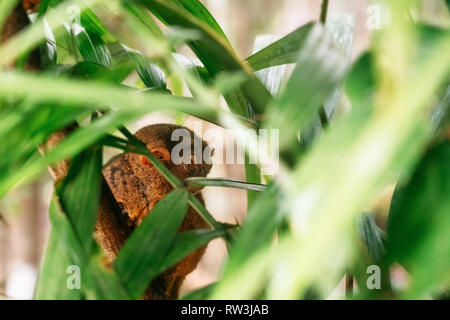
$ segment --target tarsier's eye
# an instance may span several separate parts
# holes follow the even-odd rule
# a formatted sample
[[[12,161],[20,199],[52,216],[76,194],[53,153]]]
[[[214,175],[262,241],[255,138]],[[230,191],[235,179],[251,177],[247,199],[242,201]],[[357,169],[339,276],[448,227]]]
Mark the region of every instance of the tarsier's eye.
[[[159,160],[163,162],[168,162],[170,159],[170,154],[168,150],[166,148],[158,147],[159,148],[154,148],[150,150],[158,159]],[[146,157],[142,155],[141,158],[142,165],[143,164],[147,166],[151,166],[151,162]]]
[[[159,148],[154,148],[150,150],[160,161],[169,161],[170,159],[170,154],[168,150],[166,148],[158,147]]]

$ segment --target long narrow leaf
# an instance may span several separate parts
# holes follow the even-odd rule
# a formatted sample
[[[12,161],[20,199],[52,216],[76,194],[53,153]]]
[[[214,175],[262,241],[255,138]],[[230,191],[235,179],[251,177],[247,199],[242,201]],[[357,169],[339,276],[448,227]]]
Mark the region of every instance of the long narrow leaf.
[[[417,167],[407,185],[397,187],[393,197],[389,216],[387,233],[388,237],[387,245],[389,262],[399,261],[407,267],[412,275],[413,281],[408,298],[422,298],[424,294],[428,293],[440,284],[450,284],[450,237],[448,231],[450,227],[450,169],[450,142],[446,141],[429,150]]]
[[[275,66],[293,63],[297,63],[301,49],[306,43],[309,33],[316,23],[308,23],[266,47],[255,53],[246,59],[249,64],[253,69],[255,71]]]
[[[265,191],[268,187],[267,185],[259,184],[244,182],[232,179],[220,178],[203,178],[194,177],[185,179],[188,186],[192,186],[201,187],[209,186],[226,187],[242,189],[256,191]]]
[[[119,253],[114,263],[117,271],[121,278],[135,298],[139,298],[151,281],[159,274],[164,258],[176,236],[177,231],[183,220],[188,208],[187,195],[187,191],[181,189],[177,189],[158,202],[141,224],[132,234]]]
[[[68,269],[73,263],[64,245],[60,240],[57,233],[52,230],[49,237],[38,279],[35,295],[35,299],[42,300],[52,299],[73,300],[80,300],[82,297],[82,291],[75,288],[69,289],[67,285],[67,281],[69,276],[67,272]]]
[[[100,197],[102,176],[101,172],[102,166],[102,155],[101,148],[94,146],[73,159],[68,174],[58,192],[64,209],[72,223],[85,250],[89,253],[93,242],[92,236],[94,229]]]

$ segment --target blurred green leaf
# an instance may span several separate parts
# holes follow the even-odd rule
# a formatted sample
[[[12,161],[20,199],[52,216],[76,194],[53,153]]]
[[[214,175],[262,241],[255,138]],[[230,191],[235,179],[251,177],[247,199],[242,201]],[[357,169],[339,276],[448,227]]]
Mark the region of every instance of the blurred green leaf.
[[[136,229],[124,245],[114,262],[116,269],[122,280],[135,298],[139,298],[152,280],[161,272],[161,267],[170,247],[176,236],[177,231],[183,220],[188,208],[187,196],[187,191],[180,189],[176,189],[157,203],[140,225]]]
[[[280,151],[292,146],[300,128],[300,137],[303,131],[315,117],[319,109],[325,101],[342,80],[346,72],[347,66],[347,59],[341,49],[336,45],[331,37],[322,25],[314,23],[308,31],[307,36],[301,49],[297,56],[298,61],[297,65],[288,81],[284,90],[278,98],[278,108],[272,108],[268,110],[267,119],[264,124],[271,128],[283,128],[280,132]]]
[[[80,11],[80,22],[82,27],[88,32],[102,38],[102,40],[106,42],[110,42],[114,41],[114,38],[110,32],[106,28],[102,22],[90,8],[86,8],[82,11]],[[42,0],[38,12],[40,18],[50,9],[56,8],[56,7],[61,4],[66,0]]]
[[[71,290],[65,285],[70,274],[66,273],[68,267],[73,264],[64,244],[60,240],[58,234],[52,230],[48,239],[44,257],[41,266],[34,298],[40,300],[48,300],[52,299],[63,300],[78,300],[82,299],[82,292],[79,290]]]
[[[385,233],[377,227],[375,220],[372,214],[364,211],[359,218],[358,216],[358,230],[359,236],[362,241],[359,241],[357,246],[359,250],[358,254],[350,268],[352,274],[358,282],[358,290],[356,298],[365,299],[375,299],[386,298],[392,288],[391,284],[389,267],[385,262],[386,255],[385,238]],[[367,281],[370,274],[368,274],[368,268],[376,264],[380,269],[381,273],[380,284],[380,288],[376,290],[370,289],[367,286]],[[362,242],[363,246],[358,245]]]
[[[212,283],[212,284],[205,286],[201,288],[188,293],[181,298],[183,300],[206,300],[214,289],[217,284],[216,283]]]
[[[384,241],[384,234],[377,226],[373,217],[370,213],[363,213],[358,225],[360,234],[363,240],[367,247],[370,257],[376,262],[380,262],[384,258],[386,251]]]
[[[89,126],[79,129],[42,159],[36,159],[23,165],[19,171],[11,171],[7,174],[0,177],[0,195],[2,195],[18,182],[25,181],[42,170],[48,165],[52,164],[59,160],[72,157],[85,148],[106,135],[109,131],[150,112],[163,109],[180,111],[216,122],[217,116],[222,112],[212,107],[204,106],[190,98],[178,97],[156,92],[147,92],[139,93],[134,90],[98,82],[92,87],[92,82],[71,80],[61,78],[56,79],[46,76],[27,75],[7,72],[9,73],[0,73],[0,96],[18,96],[25,95],[37,102],[57,101],[61,103],[65,102],[74,105],[82,105],[80,112],[94,111],[98,108],[108,110],[105,106],[113,106],[120,109],[95,121]],[[53,123],[51,128],[57,129],[61,123]],[[62,107],[59,111],[63,113],[72,111]],[[18,116],[25,122],[27,118],[22,114]],[[35,147],[43,140],[39,140],[31,147]],[[45,122],[36,122],[43,126]],[[51,133],[49,127],[46,132]]]
[[[194,16],[207,24],[211,27],[220,35],[226,40],[225,34],[214,18],[208,10],[200,1],[196,0],[168,0],[184,8],[188,11]]]
[[[429,49],[433,55],[419,64],[412,63],[409,53],[416,50],[422,43],[405,41],[404,32],[411,34],[416,26],[401,18],[405,4],[396,2],[389,7],[398,16],[391,21],[397,28],[387,29],[378,39],[376,53],[383,52],[377,58],[385,62],[385,56],[396,57],[395,63],[377,64],[377,75],[382,74],[377,90],[382,99],[376,101],[376,111],[363,126],[352,113],[328,130],[322,137],[298,163],[294,171],[286,170],[283,179],[278,179],[285,197],[284,206],[289,213],[290,233],[279,240],[276,249],[267,246],[246,258],[233,273],[223,279],[211,297],[215,299],[232,298],[248,299],[256,297],[264,286],[263,280],[269,279],[269,284],[265,288],[268,299],[293,299],[303,294],[313,285],[326,289],[335,284],[336,279],[342,276],[348,262],[353,256],[352,234],[348,231],[354,227],[354,218],[364,208],[401,172],[406,171],[427,143],[429,136],[428,126],[423,120],[431,98],[447,77],[450,64],[446,54],[450,49],[450,38],[443,37]],[[316,81],[315,77],[323,78],[326,87],[339,78],[330,81],[323,74],[343,74],[332,68],[326,67],[311,69],[307,68],[299,69],[299,74],[293,78],[304,79],[301,86],[292,86],[284,101],[291,112],[274,128],[285,128],[299,114],[303,112],[304,98],[309,101],[316,100],[314,91],[305,89],[313,82],[320,92],[322,81]],[[340,67],[320,54],[312,54],[313,50],[308,50],[313,65],[318,65],[317,60],[321,60],[329,66]],[[293,139],[297,132],[291,129],[289,139]],[[399,48],[399,42],[404,46],[402,52]],[[411,77],[412,72],[421,77]],[[272,112],[267,118],[276,117]],[[282,131],[279,142],[283,142]],[[323,46],[321,52],[328,52]],[[300,69],[305,73],[300,76]]]
[[[360,108],[371,105],[374,92],[376,88],[375,77],[373,70],[373,57],[371,53],[365,53],[355,62],[350,71],[347,79],[345,88],[346,92],[354,107]]]
[[[239,269],[240,265],[251,255],[268,244],[273,238],[279,224],[282,220],[283,214],[280,205],[283,201],[282,196],[278,188],[272,185],[256,200],[249,212],[246,220],[234,240],[233,245],[230,251],[230,257],[225,270],[224,277]]]
[[[253,69],[255,71],[274,66],[293,63],[297,63],[299,58],[300,52],[303,46],[305,46],[309,33],[317,23],[311,22],[297,29],[291,33],[278,40],[261,50],[252,55],[246,59],[249,64]]]
[[[29,52],[36,47],[46,39],[45,28],[45,24],[43,19],[38,19],[35,23],[24,29],[8,41],[0,46],[0,66],[4,67],[25,53]],[[87,9],[88,6],[92,6],[101,0],[75,0],[73,1],[63,2],[45,15],[46,21],[52,30],[54,34],[59,34],[61,30],[68,22],[68,16],[72,9],[76,8],[82,12]]]
[[[19,0],[5,0],[1,2],[0,3],[0,39],[1,37],[2,31],[5,23],[11,13],[14,9]],[[1,38],[0,41],[2,40]]]
[[[108,67],[112,67],[112,57],[110,52],[107,46],[100,36],[88,32],[85,28],[80,25],[76,24],[71,24],[71,32],[76,41],[79,51],[85,61],[90,62],[96,63],[103,66]]]
[[[155,88],[166,89],[167,85],[165,76],[163,72],[157,65],[153,63],[146,57],[139,52],[134,50],[129,49],[123,46],[122,47],[127,53],[129,58],[135,66],[138,74],[142,81],[143,81],[147,88]]]
[[[78,118],[90,114],[83,108],[74,108],[70,105],[58,106],[54,104],[34,104],[28,99],[17,100],[13,99],[10,103],[2,105],[5,107],[0,110],[0,135],[4,141],[0,146],[0,151],[3,155],[0,159],[0,169],[2,173],[0,180],[2,183],[12,175],[20,175],[22,170],[31,162],[36,161],[40,158],[37,151],[37,146],[43,142],[49,134],[61,128],[70,124]]]
[[[131,2],[124,2],[123,5],[126,10],[137,18],[142,24],[146,26],[147,29],[151,31],[152,34],[158,38],[162,38],[164,36],[160,28],[148,13],[148,12],[144,10],[143,11],[141,6]]]
[[[396,260],[404,264],[411,273],[413,278],[409,297],[421,298],[427,293],[436,288],[438,284],[450,283],[450,238],[449,234],[450,226],[450,142],[447,140],[429,150],[416,168],[410,179],[406,185],[397,187],[392,200],[387,229],[387,241],[388,258],[390,262]]]
[[[108,82],[113,83],[120,83],[133,71],[135,67],[131,64],[125,64],[115,65],[113,69],[109,69],[99,64],[95,63],[82,61],[72,66],[65,66],[60,70],[60,74],[75,78],[79,78],[89,80],[95,80]]]
[[[438,130],[443,129],[450,124],[450,85],[443,90],[443,92],[441,96],[433,108],[430,117],[432,130],[435,132],[440,131]]]
[[[87,110],[95,108],[105,109],[105,106],[111,106],[115,109],[125,109],[131,112],[149,113],[149,112],[163,109],[181,111],[217,124],[217,114],[221,112],[216,106],[207,106],[203,105],[191,98],[177,97],[154,91],[148,91],[141,93],[130,87],[109,85],[104,83],[64,79],[55,79],[51,77],[14,72],[0,72],[0,97],[4,96],[15,97],[27,96],[35,101],[57,101],[61,103],[69,103],[73,105],[83,105]]]

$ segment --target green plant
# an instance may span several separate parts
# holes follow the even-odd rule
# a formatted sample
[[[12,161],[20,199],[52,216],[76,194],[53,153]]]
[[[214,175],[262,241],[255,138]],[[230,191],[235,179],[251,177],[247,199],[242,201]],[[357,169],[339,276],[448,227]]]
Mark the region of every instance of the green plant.
[[[37,298],[135,299],[141,296],[147,284],[166,268],[214,238],[223,237],[228,243],[230,256],[219,281],[187,297],[216,298],[304,298],[311,292],[325,298],[347,270],[351,270],[360,286],[360,298],[371,298],[391,294],[388,284],[375,293],[364,289],[366,266],[377,263],[386,271],[397,260],[413,274],[412,285],[399,297],[418,298],[450,287],[450,227],[448,111],[450,31],[413,20],[404,14],[418,1],[389,1],[393,23],[377,32],[370,50],[349,67],[344,54],[328,35],[320,22],[307,24],[244,60],[238,57],[219,25],[198,0],[75,1],[43,0],[35,23],[0,46],[0,145],[0,197],[16,186],[28,182],[47,167],[63,159],[73,158],[67,179],[56,186],[50,209],[52,228],[36,294]],[[155,110],[170,110],[194,116],[228,128],[280,128],[280,173],[261,186],[259,167],[246,164],[247,182],[218,179],[190,179],[186,184],[211,186],[220,185],[247,189],[249,196],[248,218],[238,230],[231,231],[215,220],[199,201],[147,150],[134,139],[123,126]],[[102,252],[92,238],[101,188],[102,152],[104,145],[142,153],[160,170],[175,188],[132,234],[110,269],[101,262]],[[399,181],[394,197],[387,232],[384,236],[369,218],[359,216],[386,186]],[[253,72],[264,68],[292,63],[297,64],[280,94],[272,96]],[[352,106],[351,111],[334,119],[327,119],[322,106],[335,89],[344,87]],[[190,203],[211,225],[212,229],[176,234],[177,229]],[[49,135],[73,122],[82,124],[60,144],[42,157],[36,149]],[[40,48],[44,72],[37,74],[20,70],[21,63],[33,48]],[[181,66],[172,55],[182,43],[188,44],[203,65]],[[83,270],[82,291],[65,288],[66,267],[75,263]],[[319,113],[323,124],[330,122],[306,147],[297,140],[315,122]],[[181,78],[189,87],[193,98],[170,94],[166,81],[173,82],[174,93]],[[120,85],[134,69],[142,80],[134,87]],[[4,21],[16,1],[3,1],[0,6],[0,22]],[[74,5],[81,11],[79,21],[69,21],[67,14]],[[368,249],[361,249],[356,222],[362,219],[361,234]],[[173,28],[163,32],[153,17]],[[221,95],[225,98],[229,112],[220,106]],[[15,71],[5,70],[14,61],[18,62]],[[164,232],[154,232],[163,220]],[[326,10],[320,17],[325,22]],[[153,88],[141,92],[140,87]],[[413,233],[413,241],[405,241]]]

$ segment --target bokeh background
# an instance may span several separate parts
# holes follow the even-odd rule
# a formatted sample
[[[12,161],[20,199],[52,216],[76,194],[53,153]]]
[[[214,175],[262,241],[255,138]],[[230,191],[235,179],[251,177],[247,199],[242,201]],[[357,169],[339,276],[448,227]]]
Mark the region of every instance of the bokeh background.
[[[53,189],[53,183],[49,173],[44,173],[32,183],[12,191],[0,201],[0,211],[2,218],[0,222],[0,298],[31,299],[49,231],[48,206]],[[319,19],[321,1],[317,0],[202,0],[222,27],[240,56],[244,58],[251,54],[255,44],[256,37],[260,35],[271,35],[277,37],[285,35],[307,22]],[[246,191],[214,187],[203,190],[207,207],[217,220],[230,223],[241,222],[245,219],[246,205]],[[329,16],[343,13],[351,16],[354,22],[354,35],[352,49],[350,54],[351,60],[356,58],[370,45],[371,31],[367,26],[368,8],[373,2],[368,0],[330,0]],[[196,270],[188,276],[181,291],[185,292],[208,284],[215,281],[220,273],[220,267],[226,257],[226,249],[222,240],[215,240],[209,244],[206,254]],[[210,177],[227,177],[241,180],[245,179],[244,169],[242,165],[215,165],[210,173]],[[435,22],[439,17],[443,2],[438,0],[425,0],[416,13],[429,22]],[[379,225],[382,229],[393,188],[388,188],[373,206],[372,210],[376,215]],[[134,130],[149,124],[176,121],[173,114],[152,114],[129,126]],[[407,276],[399,270],[394,276],[393,281],[399,285],[407,281]],[[192,129],[194,119],[186,117],[184,124]],[[337,286],[335,297],[339,297],[342,287]],[[225,144],[217,143],[214,148],[226,148]],[[207,129],[212,125],[204,123],[203,130]],[[113,154],[108,151],[105,155],[105,160]]]

